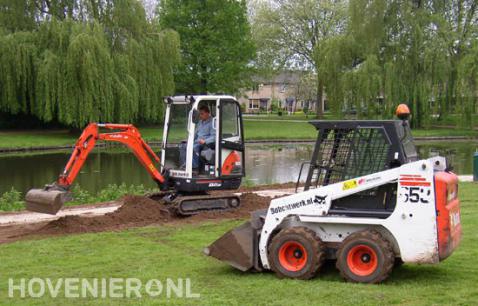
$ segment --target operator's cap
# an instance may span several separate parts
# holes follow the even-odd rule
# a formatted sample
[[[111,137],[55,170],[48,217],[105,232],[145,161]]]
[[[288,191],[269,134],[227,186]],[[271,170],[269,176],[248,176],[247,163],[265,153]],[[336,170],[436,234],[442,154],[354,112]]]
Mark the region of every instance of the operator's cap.
[[[402,120],[406,120],[410,116],[410,112],[409,107],[405,104],[399,104],[396,110],[396,116]]]

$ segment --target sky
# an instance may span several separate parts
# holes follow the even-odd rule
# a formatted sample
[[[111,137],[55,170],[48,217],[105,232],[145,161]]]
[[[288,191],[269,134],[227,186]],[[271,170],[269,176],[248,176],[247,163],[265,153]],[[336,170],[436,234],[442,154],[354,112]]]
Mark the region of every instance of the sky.
[[[153,17],[154,17],[156,7],[159,2],[159,0],[141,0],[145,9],[147,17],[150,19]]]

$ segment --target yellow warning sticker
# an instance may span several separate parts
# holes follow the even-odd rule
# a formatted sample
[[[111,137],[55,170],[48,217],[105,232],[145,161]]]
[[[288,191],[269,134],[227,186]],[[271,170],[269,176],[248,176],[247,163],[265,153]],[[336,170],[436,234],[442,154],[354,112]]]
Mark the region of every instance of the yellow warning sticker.
[[[355,188],[359,185],[358,184],[357,180],[353,179],[355,180],[349,180],[344,182],[343,185],[343,190],[347,190],[350,189]]]

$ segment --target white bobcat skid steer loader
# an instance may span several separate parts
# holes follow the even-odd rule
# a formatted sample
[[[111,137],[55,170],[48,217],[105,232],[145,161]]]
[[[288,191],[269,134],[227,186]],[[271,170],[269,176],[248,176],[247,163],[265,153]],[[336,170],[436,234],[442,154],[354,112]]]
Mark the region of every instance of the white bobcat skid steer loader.
[[[351,282],[377,283],[386,279],[396,263],[437,263],[450,255],[460,242],[461,234],[459,201],[457,195],[457,176],[447,170],[446,160],[442,156],[418,161],[407,121],[316,121],[311,123],[317,127],[319,134],[306,181],[304,191],[272,200],[267,210],[254,212],[250,221],[227,233],[205,249],[205,253],[230,264],[241,271],[272,269],[278,276],[302,279],[309,279],[316,275],[325,259],[336,259],[336,265],[343,277]]]

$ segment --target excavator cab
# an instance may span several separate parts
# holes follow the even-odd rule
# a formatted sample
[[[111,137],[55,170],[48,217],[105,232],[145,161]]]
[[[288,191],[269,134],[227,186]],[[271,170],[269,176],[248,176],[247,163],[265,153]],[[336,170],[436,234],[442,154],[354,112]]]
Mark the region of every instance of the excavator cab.
[[[232,190],[238,188],[245,173],[244,164],[244,137],[241,112],[239,104],[232,96],[220,95],[203,95],[199,96],[183,96],[169,97],[165,99],[166,106],[162,144],[160,158],[142,138],[139,130],[131,124],[91,123],[85,128],[76,143],[71,156],[57,180],[41,189],[32,189],[27,192],[25,199],[27,209],[32,211],[51,214],[56,214],[66,201],[71,200],[70,188],[81,169],[89,154],[94,148],[97,141],[108,141],[120,143],[128,147],[158,186],[162,192],[151,195],[153,199],[169,202],[175,213],[182,215],[191,215],[210,210],[225,210],[238,207],[240,203],[237,195],[210,195],[207,191],[218,190]]]
[[[196,192],[200,191],[237,189],[240,185],[242,178],[245,174],[244,163],[244,142],[241,110],[238,102],[232,96],[180,96],[165,99],[166,106],[161,157],[161,172],[167,171],[176,190],[183,192]],[[205,143],[201,144],[198,134],[201,121],[205,121],[209,133]],[[209,114],[207,120],[201,120],[200,115],[205,109]]]

